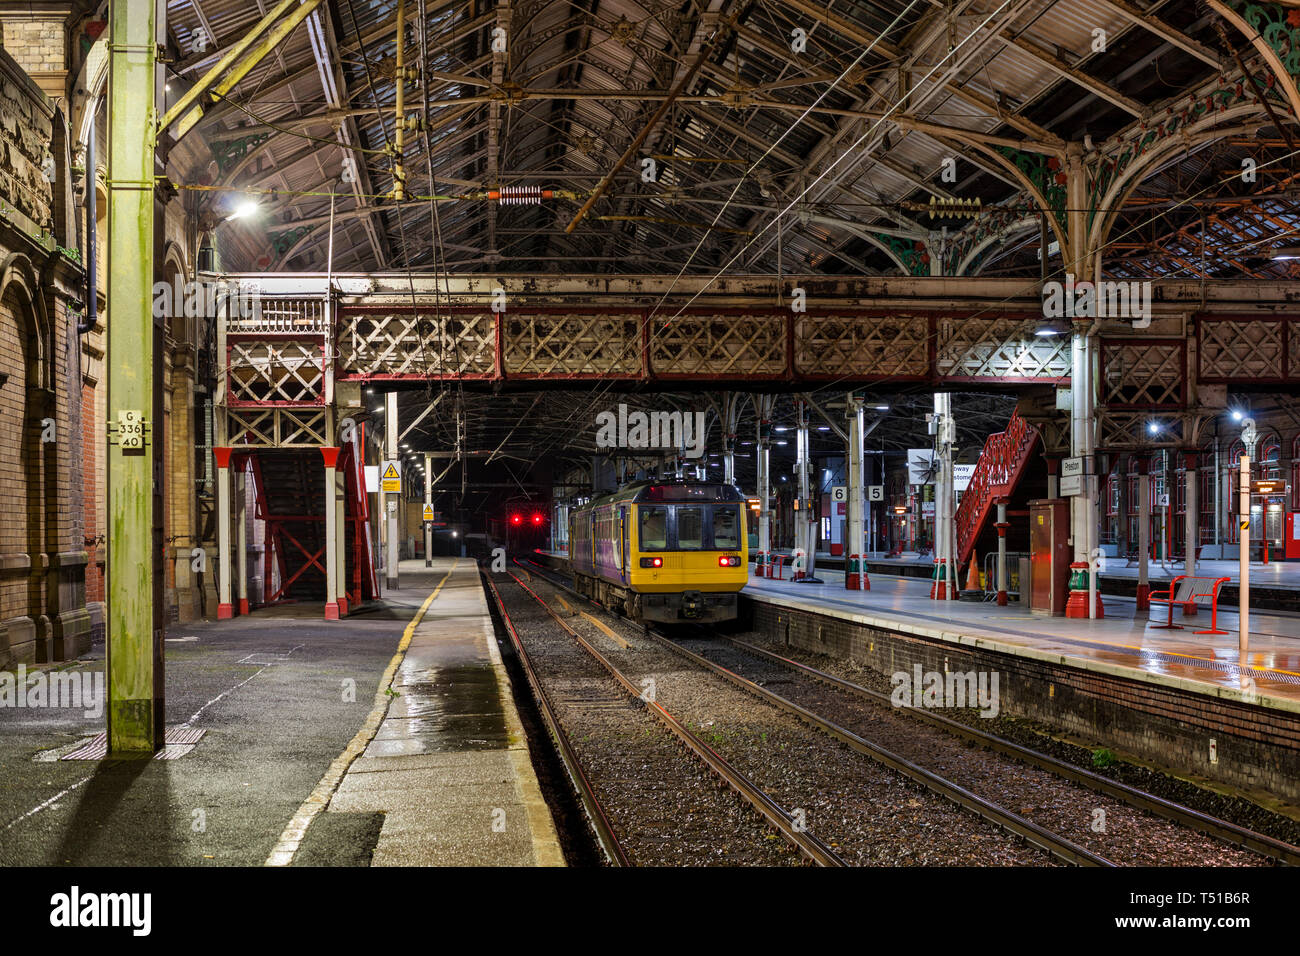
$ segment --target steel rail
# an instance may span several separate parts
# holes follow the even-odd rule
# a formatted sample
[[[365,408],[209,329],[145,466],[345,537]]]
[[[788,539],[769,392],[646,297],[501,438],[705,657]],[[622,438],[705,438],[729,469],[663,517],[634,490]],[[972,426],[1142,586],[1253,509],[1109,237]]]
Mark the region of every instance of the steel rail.
[[[623,867],[632,865],[615,833],[611,823],[567,736],[562,732],[559,719],[528,655],[492,579],[480,570],[481,575],[491,592],[532,691],[547,729],[556,746],[575,790],[578,794],[589,822],[608,861],[613,865]]]
[[[713,672],[738,687],[798,717],[816,728],[845,743],[853,749],[879,762],[1028,843],[1069,864],[1114,867],[1115,863],[1073,842],[906,759],[706,658],[683,647],[652,629],[645,628],[646,636],[694,663]]]
[[[859,696],[891,709],[903,709],[911,716],[996,752],[1036,767],[1136,808],[1198,831],[1228,845],[1241,847],[1287,865],[1300,865],[1300,847],[1097,774],[1050,755],[1013,742],[936,713],[917,707],[895,708],[887,695],[774,653],[742,640],[714,633],[716,639],[723,640],[751,654],[783,665],[851,694]],[[557,587],[566,587],[549,577],[555,571],[534,561],[534,566],[540,568]]]
[[[887,695],[774,653],[745,641],[717,634],[717,639],[724,640],[750,654],[782,665],[851,694],[895,710],[904,710],[911,716],[986,748],[1055,774],[1134,807],[1196,830],[1230,845],[1239,846],[1288,865],[1300,865],[1300,848],[1269,836],[1089,771],[1060,759],[922,708],[895,708]]]
[[[604,668],[634,701],[641,704],[656,717],[711,770],[744,799],[805,856],[821,866],[845,867],[849,864],[826,844],[811,833],[797,827],[793,818],[775,800],[690,731],[657,702],[644,700],[642,690],[635,685],[611,662],[556,613],[545,600],[514,574],[507,571],[512,580],[547,612],[557,625]]]

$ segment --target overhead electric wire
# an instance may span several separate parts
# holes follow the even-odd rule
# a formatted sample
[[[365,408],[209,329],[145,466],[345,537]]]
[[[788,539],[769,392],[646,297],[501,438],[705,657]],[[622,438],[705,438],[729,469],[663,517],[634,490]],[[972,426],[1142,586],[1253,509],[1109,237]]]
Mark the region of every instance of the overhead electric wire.
[[[768,155],[810,115],[814,107],[818,104],[875,48],[885,35],[898,25],[920,0],[909,0],[907,7],[895,17],[886,29],[880,32],[872,43],[866,46],[858,55],[818,96],[763,153],[760,157],[750,164],[733,189],[727,201],[714,217],[710,227],[716,226],[725,212],[728,204],[735,198],[744,182],[749,178]],[[657,303],[648,310],[647,321],[652,319],[656,310],[661,306],[688,268],[710,234],[706,232],[701,238],[667,291],[662,295]],[[593,402],[608,392],[611,386],[607,385],[593,389]],[[652,326],[648,331],[652,343],[657,333]],[[753,242],[752,238],[741,248],[742,252]],[[626,346],[619,358],[624,358],[627,350]],[[1010,1],[1004,0],[1003,6]],[[694,301],[698,294],[689,301]],[[716,281],[716,277],[709,282]]]

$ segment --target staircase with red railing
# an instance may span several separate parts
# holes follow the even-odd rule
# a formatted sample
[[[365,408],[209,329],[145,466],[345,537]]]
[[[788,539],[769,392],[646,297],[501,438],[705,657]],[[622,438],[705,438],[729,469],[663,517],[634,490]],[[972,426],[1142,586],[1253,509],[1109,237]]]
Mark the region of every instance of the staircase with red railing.
[[[962,568],[969,561],[974,547],[997,500],[1010,495],[1018,483],[1030,458],[1030,454],[1039,437],[1037,429],[1028,423],[1015,412],[1012,416],[1005,431],[988,436],[974,473],[958,507],[955,517],[957,565]]]

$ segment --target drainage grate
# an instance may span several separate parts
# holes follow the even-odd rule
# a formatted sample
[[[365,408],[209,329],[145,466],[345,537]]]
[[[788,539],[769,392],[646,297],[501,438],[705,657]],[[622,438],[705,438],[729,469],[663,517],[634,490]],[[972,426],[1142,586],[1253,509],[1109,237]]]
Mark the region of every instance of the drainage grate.
[[[1212,670],[1238,677],[1256,674],[1269,681],[1288,684],[1300,684],[1300,676],[1288,672],[1244,666],[1231,662],[1199,658],[1192,658],[1156,651],[1144,650],[1140,652],[1144,660],[1154,660],[1166,664]]]
[[[154,759],[167,760],[176,759],[190,752],[206,733],[206,729],[200,729],[184,727],[174,727],[166,730],[164,747],[154,755]],[[107,758],[107,734],[102,732],[60,758],[62,760],[101,760]]]

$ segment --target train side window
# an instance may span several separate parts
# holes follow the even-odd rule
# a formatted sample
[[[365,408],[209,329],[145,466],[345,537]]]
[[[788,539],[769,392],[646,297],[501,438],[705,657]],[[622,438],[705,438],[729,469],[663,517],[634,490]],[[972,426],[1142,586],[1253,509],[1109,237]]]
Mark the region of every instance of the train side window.
[[[739,549],[740,545],[738,512],[736,507],[713,505],[712,513],[713,547],[717,549]]]
[[[667,508],[660,506],[643,506],[639,506],[639,543],[641,550],[653,551],[657,550],[661,551],[667,549]]]
[[[704,548],[703,533],[704,529],[702,508],[696,507],[690,507],[678,506],[676,510],[677,538],[677,549],[682,550],[700,550]]]

